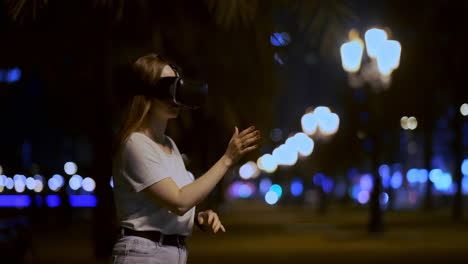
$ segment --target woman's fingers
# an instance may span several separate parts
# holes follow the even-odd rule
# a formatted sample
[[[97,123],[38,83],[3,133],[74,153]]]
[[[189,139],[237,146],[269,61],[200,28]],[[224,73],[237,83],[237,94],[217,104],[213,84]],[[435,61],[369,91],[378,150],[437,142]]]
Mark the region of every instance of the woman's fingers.
[[[211,226],[213,230],[214,230],[219,223],[220,223],[219,218],[216,217],[213,222]]]
[[[213,226],[213,232],[216,233],[218,232],[221,226],[221,222],[219,220],[216,224],[216,225]]]
[[[201,217],[199,214],[198,218],[197,216],[199,224],[203,224],[204,223],[204,219],[202,215]]]
[[[226,230],[224,226],[220,223],[220,227],[223,232],[226,232]]]
[[[214,219],[215,219],[215,215],[213,213],[209,213],[211,214],[208,214],[208,225],[211,225]]]
[[[251,137],[243,141],[243,146],[248,146],[255,142],[256,142],[261,139],[261,136],[260,135],[256,135],[256,136]]]
[[[250,147],[246,148],[240,152],[242,153],[240,154],[244,154],[253,150],[259,147],[259,144],[257,144]]]
[[[256,128],[253,126],[250,127],[244,130],[237,136],[242,137],[245,135],[246,135],[254,130]]]

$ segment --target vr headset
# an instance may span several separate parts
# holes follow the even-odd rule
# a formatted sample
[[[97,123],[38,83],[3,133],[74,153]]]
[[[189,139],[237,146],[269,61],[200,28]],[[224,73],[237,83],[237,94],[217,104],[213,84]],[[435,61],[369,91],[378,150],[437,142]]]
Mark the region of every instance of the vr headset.
[[[153,85],[140,85],[137,90],[137,94],[153,97],[165,101],[169,101],[173,104],[179,106],[191,109],[198,109],[205,103],[208,92],[208,85],[204,82],[187,79],[180,76],[170,76],[172,77],[162,77]],[[178,71],[174,65],[170,64],[168,65],[179,75]]]

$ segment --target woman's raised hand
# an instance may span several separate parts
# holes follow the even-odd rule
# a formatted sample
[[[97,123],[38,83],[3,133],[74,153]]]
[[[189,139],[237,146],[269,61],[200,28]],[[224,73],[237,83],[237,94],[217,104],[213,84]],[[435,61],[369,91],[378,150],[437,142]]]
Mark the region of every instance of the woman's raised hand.
[[[261,139],[260,131],[256,130],[254,126],[252,126],[239,133],[237,126],[235,129],[234,134],[229,142],[228,147],[224,156],[231,160],[231,165],[237,162],[247,153],[259,147],[259,144],[255,144]]]

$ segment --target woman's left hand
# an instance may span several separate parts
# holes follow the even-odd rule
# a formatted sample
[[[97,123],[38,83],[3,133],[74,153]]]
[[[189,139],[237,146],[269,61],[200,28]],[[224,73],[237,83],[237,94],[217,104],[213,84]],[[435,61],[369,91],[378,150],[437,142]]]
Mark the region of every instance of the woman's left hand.
[[[218,216],[215,212],[211,210],[206,210],[208,211],[203,211],[198,213],[197,217],[199,224],[203,226],[211,229],[214,233],[217,233],[220,229],[221,231],[226,232],[225,228],[222,224]]]

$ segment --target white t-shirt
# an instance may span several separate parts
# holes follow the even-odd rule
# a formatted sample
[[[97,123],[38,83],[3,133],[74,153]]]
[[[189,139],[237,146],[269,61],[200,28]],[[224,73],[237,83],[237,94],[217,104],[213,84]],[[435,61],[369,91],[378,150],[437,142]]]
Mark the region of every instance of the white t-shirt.
[[[159,206],[140,191],[167,177],[171,177],[179,188],[191,183],[194,181],[193,177],[187,172],[181,155],[174,141],[169,136],[165,136],[170,140],[172,147],[172,154],[168,154],[163,151],[161,147],[143,133],[139,132],[133,132],[129,137],[124,146],[120,156],[113,164],[114,190],[114,194],[117,212],[121,226],[135,230],[144,231],[157,230],[165,234],[178,234],[187,236],[191,234],[194,221],[195,207],[191,209],[182,216],[179,216]]]

